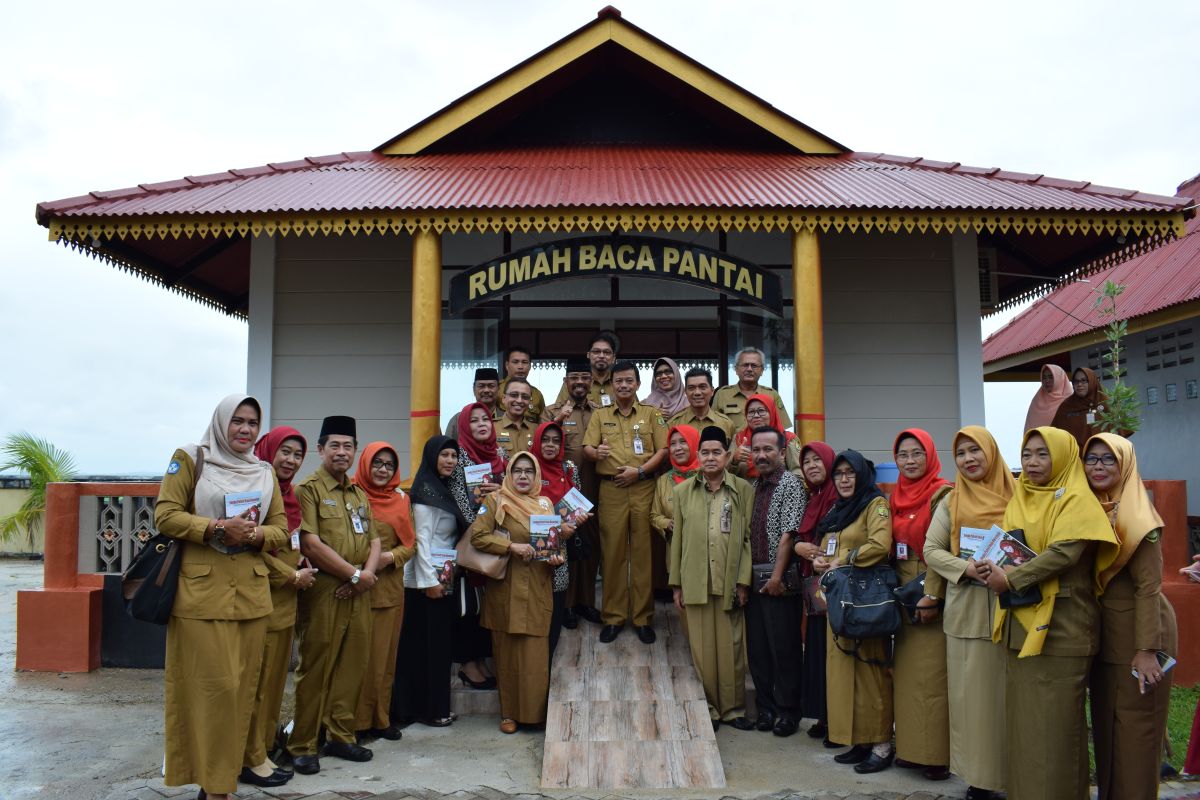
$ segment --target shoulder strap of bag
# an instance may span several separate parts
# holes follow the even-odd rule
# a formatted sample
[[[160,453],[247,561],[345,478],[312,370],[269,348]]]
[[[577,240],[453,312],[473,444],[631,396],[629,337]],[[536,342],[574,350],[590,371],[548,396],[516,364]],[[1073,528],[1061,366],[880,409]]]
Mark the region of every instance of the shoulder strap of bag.
[[[885,659],[875,659],[865,658],[858,654],[862,641],[855,638],[853,648],[848,650],[841,645],[840,639],[837,634],[832,634],[835,646],[843,653],[850,656],[863,663],[876,666],[887,667],[892,665],[893,659],[890,655]],[[887,649],[889,653],[893,652],[894,644],[894,637],[888,637],[887,644]]]

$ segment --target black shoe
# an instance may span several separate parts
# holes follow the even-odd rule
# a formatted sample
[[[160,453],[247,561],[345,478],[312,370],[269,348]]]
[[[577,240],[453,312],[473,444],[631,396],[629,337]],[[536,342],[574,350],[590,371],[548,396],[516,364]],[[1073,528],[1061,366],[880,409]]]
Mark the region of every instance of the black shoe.
[[[292,755],[292,761],[293,767],[296,773],[308,775],[315,774],[320,771],[320,765],[318,756],[314,755]]]
[[[377,738],[373,731],[370,729],[365,729],[355,732],[355,740],[358,745],[363,745]]]
[[[200,788],[197,796],[197,800],[207,800],[207,795],[204,789]]]
[[[774,714],[769,711],[760,711],[757,716],[755,723],[757,730],[765,732],[773,729],[776,723],[776,718]]]
[[[575,614],[579,617],[594,624],[602,624],[602,616],[599,610],[590,606],[577,605],[574,609]]]
[[[781,717],[775,725],[772,731],[774,735],[782,737],[788,737],[797,732],[798,724],[796,720],[784,717]]]
[[[568,608],[564,610],[562,625],[565,629],[573,630],[577,628],[579,619],[577,614],[571,609]]]
[[[487,677],[482,681],[474,681],[469,678],[463,670],[458,670],[458,676],[465,686],[478,690],[486,690],[495,689],[497,685],[497,681],[495,677]]]
[[[970,786],[969,785],[965,797],[966,800],[993,800],[994,796],[993,792],[991,790]]]
[[[721,720],[714,717],[711,721],[713,730],[715,733],[719,729],[721,724]]]
[[[826,738],[828,733],[828,728],[826,723],[818,721],[807,729],[807,735],[813,738]]]
[[[854,745],[851,749],[841,754],[834,756],[834,760],[838,763],[845,764],[858,764],[866,760],[871,753],[871,747],[868,745]]]
[[[894,758],[894,750],[885,757],[880,757],[873,752],[870,755],[866,760],[859,763],[854,766],[854,771],[859,774],[867,774],[879,772],[891,766]]]
[[[924,768],[922,772],[923,776],[928,780],[933,781],[943,781],[949,779],[950,773],[947,766],[943,765],[932,765]]]
[[[654,628],[649,625],[645,625],[641,626],[635,626],[636,633],[641,642],[648,644],[653,644],[656,640],[656,634]]]
[[[291,768],[287,767],[276,766],[273,774],[282,775],[289,781],[294,776],[294,772]]]
[[[755,730],[755,722],[743,716],[731,720],[730,724],[739,731],[748,731]]]
[[[262,777],[254,773],[249,767],[243,767],[238,777],[239,782],[256,786],[268,788],[280,786],[286,784],[290,778],[274,771],[270,776]]]
[[[827,749],[837,749],[847,746],[840,743],[836,743],[827,737],[823,739],[823,747]]]
[[[916,762],[912,762],[902,758],[895,758],[894,763],[896,767],[903,769],[922,770],[926,769],[927,765]]]
[[[402,739],[403,735],[402,730],[399,726],[393,724],[383,729],[373,728],[369,731],[372,736],[391,741],[396,741]]]
[[[614,641],[624,626],[622,625],[604,625],[601,630],[599,636],[599,641],[602,643],[610,643]]]
[[[370,761],[373,757],[373,752],[369,749],[356,744],[336,741],[328,741],[324,749],[324,755],[335,757],[350,761],[359,762]]]

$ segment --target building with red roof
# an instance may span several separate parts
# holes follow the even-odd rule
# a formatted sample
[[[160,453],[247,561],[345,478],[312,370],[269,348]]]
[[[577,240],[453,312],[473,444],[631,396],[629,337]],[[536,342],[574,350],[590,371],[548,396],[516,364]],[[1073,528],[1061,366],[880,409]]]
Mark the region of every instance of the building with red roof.
[[[349,151],[85,194],[37,205],[37,220],[54,240],[249,322],[249,390],[263,401],[268,423],[293,425],[312,438],[328,412],[355,415],[362,438],[393,441],[416,461],[421,445],[470,397],[470,372],[516,342],[531,347],[539,364],[533,377],[552,398],[561,379],[562,358],[583,354],[597,328],[616,329],[624,355],[647,361],[665,354],[708,367],[725,383],[737,349],[750,345],[766,351],[766,383],[779,387],[804,439],[824,439],[889,461],[892,437],[902,426],[924,426],[946,447],[959,425],[984,421],[979,313],[1007,307],[1057,284],[1104,269],[1184,233],[1191,201],[1039,175],[852,149],[778,109],[631,23],[610,7],[579,29],[369,151]]]
[[[1142,426],[1135,438],[1142,475],[1148,478],[1189,478],[1189,514],[1200,517],[1200,483],[1190,442],[1200,421],[1200,324],[1200,218],[1191,217],[1186,224],[1184,235],[1148,252],[1054,289],[986,339],[983,345],[984,371],[988,380],[1037,380],[1042,363],[1056,363],[1067,371],[1088,366],[1099,373],[1107,355],[1105,328],[1111,318],[1102,316],[1096,305],[1099,290],[1108,279],[1125,287],[1117,302],[1116,318],[1127,323],[1122,366],[1127,372],[1125,380],[1139,389]],[[1178,195],[1200,201],[1200,175],[1178,186]]]

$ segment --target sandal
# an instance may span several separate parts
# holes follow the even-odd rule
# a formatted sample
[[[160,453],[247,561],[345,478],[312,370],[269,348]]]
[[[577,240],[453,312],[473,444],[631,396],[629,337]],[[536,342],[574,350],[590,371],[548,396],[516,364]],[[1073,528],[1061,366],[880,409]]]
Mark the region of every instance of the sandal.
[[[518,724],[514,719],[505,718],[501,720],[499,727],[500,731],[505,734],[513,734],[517,732],[518,728]]]

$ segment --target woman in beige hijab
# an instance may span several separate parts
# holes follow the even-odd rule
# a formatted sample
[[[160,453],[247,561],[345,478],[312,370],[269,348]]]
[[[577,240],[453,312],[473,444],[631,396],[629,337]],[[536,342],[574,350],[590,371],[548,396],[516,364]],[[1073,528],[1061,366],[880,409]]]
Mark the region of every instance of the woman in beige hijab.
[[[1037,427],[1051,425],[1060,404],[1074,392],[1070,377],[1064,369],[1054,364],[1043,364],[1040,373],[1040,386],[1031,401],[1023,430],[1027,431]]]
[[[1107,512],[1121,546],[1115,561],[1097,576],[1105,592],[1100,596],[1101,622],[1100,651],[1092,666],[1090,685],[1092,727],[1100,800],[1149,800],[1158,796],[1162,743],[1166,728],[1172,673],[1163,669],[1155,653],[1178,654],[1175,612],[1161,591],[1162,575],[1161,535],[1164,522],[1155,510],[1138,471],[1134,447],[1126,438],[1103,432],[1088,439],[1083,461],[1089,484]]]
[[[236,789],[257,689],[271,610],[269,572],[261,551],[290,546],[286,514],[278,484],[270,465],[257,459],[253,453],[262,415],[258,400],[240,394],[228,396],[219,404],[200,443],[175,450],[164,476],[155,510],[155,526],[163,534],[182,541],[182,556],[177,591],[167,631],[165,674],[165,783],[169,786],[200,784],[200,799],[223,800]]]

